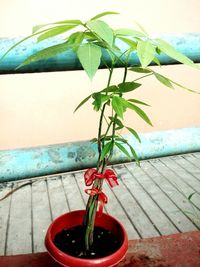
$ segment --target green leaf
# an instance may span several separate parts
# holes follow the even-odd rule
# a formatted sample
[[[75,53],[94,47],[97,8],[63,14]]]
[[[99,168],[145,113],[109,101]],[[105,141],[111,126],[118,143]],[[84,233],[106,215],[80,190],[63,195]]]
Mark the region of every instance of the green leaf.
[[[191,193],[187,198],[189,199],[187,200],[191,200],[192,196],[197,192],[195,192]]]
[[[44,33],[39,36],[37,40],[38,40],[38,42],[42,41],[49,38],[53,37],[66,32],[76,27],[78,25],[65,25],[63,26],[64,25],[60,26],[54,27],[50,29]]]
[[[152,126],[152,124],[148,116],[147,115],[142,109],[135,105],[131,103],[126,100],[121,98],[121,100],[124,106],[135,111],[145,122]]]
[[[171,79],[169,79],[166,77],[160,74],[156,73],[154,73],[154,74],[158,81],[165,85],[166,86],[170,88],[174,89],[173,85],[170,80]]]
[[[57,45],[51,46],[47,48],[41,50],[30,56],[17,67],[17,69],[25,65],[41,60],[45,60],[49,58],[57,55],[58,54],[65,52],[72,47],[70,46],[65,42]]]
[[[156,39],[157,45],[160,50],[170,57],[186,65],[188,65],[195,68],[200,69],[200,67],[193,62],[193,61],[183,54],[179,52],[172,46],[167,42],[163,40],[159,39]]]
[[[84,104],[90,99],[92,95],[89,95],[89,96],[82,100],[79,105],[78,105],[74,111],[75,112]]]
[[[141,73],[152,73],[152,70],[145,68],[146,69],[139,67],[133,67],[129,68],[129,70],[134,72]]]
[[[91,18],[91,20],[95,20],[101,17],[108,15],[119,14],[118,12],[106,11],[108,12],[103,12],[99,14],[98,14],[95,16]]]
[[[100,91],[102,92],[106,92],[107,93],[112,92],[113,93],[117,91],[118,89],[118,87],[114,85],[112,86],[110,86]]]
[[[132,82],[124,82],[119,84],[118,83],[119,91],[119,92],[123,93],[132,91],[136,89],[142,85],[140,83]]]
[[[34,33],[38,31],[40,29],[47,26],[54,25],[62,24],[66,24],[70,25],[71,24],[76,25],[80,25],[83,23],[79,20],[63,20],[65,21],[60,21],[58,22],[45,24],[35,25],[32,29],[32,33]]]
[[[32,33],[34,34],[35,33],[40,29],[50,24],[41,24],[39,25],[35,25],[32,29]]]
[[[91,96],[94,98],[94,102],[92,103],[94,107],[94,110],[99,111],[100,107],[101,109],[102,104],[101,93],[95,93]]]
[[[113,142],[111,141],[107,143],[106,143],[101,152],[100,161],[104,159],[109,152],[110,152],[113,146]]]
[[[137,48],[137,42],[136,42],[132,40],[124,37],[120,37],[120,35],[118,38],[127,44],[128,44],[131,49],[132,50],[136,50]]]
[[[87,26],[93,31],[102,39],[105,41],[111,46],[113,45],[113,40],[114,38],[112,29],[110,28],[108,24],[103,21],[99,20],[92,20],[88,22],[87,21]]]
[[[125,126],[123,124],[119,119],[115,118],[115,123],[118,125],[117,130],[119,130],[123,128]]]
[[[141,143],[141,140],[137,132],[133,129],[129,127],[126,127],[131,134]]]
[[[100,48],[99,47],[89,43],[88,43],[79,47],[77,51],[77,55],[81,63],[81,64],[89,77],[91,79],[93,78],[100,64],[100,61],[102,53]]]
[[[139,41],[137,47],[137,53],[140,61],[143,68],[147,67],[152,61],[154,59],[155,53],[155,49],[151,42],[147,41]]]
[[[151,106],[146,103],[136,99],[128,99],[129,102],[131,102],[143,105],[147,106]]]
[[[99,111],[102,106],[103,103],[109,100],[109,96],[101,94],[102,93],[98,92],[93,94],[92,95],[93,99],[94,97],[94,102],[92,103],[94,106],[94,110]]]
[[[109,117],[110,120],[117,125],[119,126],[115,129],[118,130],[119,130],[123,128],[124,126],[122,122],[120,122],[122,121],[117,118],[116,119],[116,115],[115,117]]]
[[[193,93],[200,94],[200,92],[193,90],[182,85],[168,78],[170,81],[170,82],[179,87],[185,90]]]
[[[122,104],[121,98],[117,96],[113,96],[112,99],[112,106],[114,110],[119,117],[123,119],[124,107],[123,102]]]
[[[152,126],[153,126],[151,121],[145,112],[141,109],[135,105],[130,103],[129,102],[128,108],[132,109],[133,110],[147,123]]]
[[[133,156],[133,157],[137,163],[139,166],[140,164],[139,159],[136,152],[130,144],[129,147]]]
[[[119,143],[115,141],[115,145],[126,155],[129,159],[132,159],[131,155],[129,153],[125,147]]]
[[[154,57],[153,62],[154,62],[159,66],[161,66],[160,61],[159,62],[158,58]]]
[[[193,90],[182,85],[174,81],[167,77],[162,75],[155,72],[153,73],[158,80],[166,86],[167,86],[174,89],[174,88],[173,84],[185,90],[193,93],[200,94],[200,92]]]
[[[125,28],[120,28],[122,29],[118,29],[114,31],[115,35],[124,36],[129,36],[143,38],[147,36],[143,33],[142,32],[131,29]]]
[[[83,40],[85,36],[85,33],[83,32],[74,32],[76,33],[72,33],[67,39],[67,42],[70,44],[75,44],[80,45]]]
[[[50,24],[70,24],[68,25],[73,24],[80,25],[83,23],[79,20],[75,20],[77,19],[73,20],[65,20],[52,23]]]

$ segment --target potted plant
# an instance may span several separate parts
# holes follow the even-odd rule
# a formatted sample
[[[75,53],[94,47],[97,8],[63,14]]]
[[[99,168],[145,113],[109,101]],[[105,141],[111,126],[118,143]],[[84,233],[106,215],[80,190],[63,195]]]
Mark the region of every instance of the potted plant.
[[[124,115],[128,109],[134,112],[146,123],[152,125],[150,118],[141,107],[149,105],[138,99],[125,97],[126,95],[142,86],[142,80],[149,76],[153,76],[161,83],[170,88],[177,86],[187,90],[192,91],[153,70],[149,66],[152,62],[160,67],[159,54],[163,53],[183,64],[200,69],[189,58],[177,51],[165,41],[158,38],[152,39],[143,28],[139,26],[140,31],[127,28],[113,29],[101,18],[107,15],[116,15],[116,12],[102,12],[86,22],[78,20],[67,20],[34,27],[33,34],[25,38],[10,48],[3,56],[30,37],[37,36],[38,42],[72,31],[57,44],[38,51],[30,56],[17,67],[20,68],[27,64],[40,60],[45,60],[64,52],[69,49],[76,53],[80,63],[91,80],[99,68],[103,66],[108,69],[108,78],[105,87],[86,97],[77,107],[75,111],[87,102],[92,100],[93,109],[99,113],[98,136],[91,141],[97,143],[98,157],[96,168],[91,168],[86,171],[84,177],[86,186],[90,186],[85,191],[89,196],[85,211],[75,211],[62,215],[51,224],[47,232],[45,243],[50,255],[57,261],[64,266],[115,266],[124,256],[128,247],[128,239],[123,226],[116,220],[103,212],[103,207],[108,201],[107,197],[103,192],[103,184],[105,179],[111,187],[118,185],[117,177],[113,170],[108,167],[115,149],[119,149],[123,153],[131,160],[134,159],[139,165],[139,160],[134,149],[120,133],[125,128],[141,143],[140,137],[132,127],[126,125]],[[113,84],[112,80],[114,71],[119,65],[124,70],[121,83]],[[127,81],[127,72],[137,73],[135,80]],[[138,58],[138,65],[131,65],[129,59],[134,56]],[[122,52],[120,43],[125,47]],[[69,243],[73,243],[70,249]],[[102,236],[106,236],[105,241]]]

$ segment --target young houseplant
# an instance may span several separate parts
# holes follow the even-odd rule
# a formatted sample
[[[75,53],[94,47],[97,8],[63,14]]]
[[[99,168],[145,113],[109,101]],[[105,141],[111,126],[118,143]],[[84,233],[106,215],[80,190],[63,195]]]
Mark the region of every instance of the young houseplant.
[[[195,68],[199,68],[193,61],[174,49],[170,44],[163,40],[150,38],[145,30],[139,26],[140,30],[136,30],[127,28],[117,29],[113,29],[101,18],[107,15],[116,15],[116,12],[105,12],[95,16],[85,23],[79,20],[69,20],[61,21],[44,25],[39,25],[33,28],[33,34],[25,38],[10,48],[4,55],[4,56],[21,43],[32,37],[37,36],[37,42],[63,34],[58,44],[48,47],[33,54],[17,67],[20,68],[27,64],[40,60],[45,60],[64,52],[69,49],[76,53],[80,63],[91,80],[99,68],[103,66],[107,68],[108,72],[108,76],[107,83],[104,88],[86,97],[78,106],[75,111],[87,102],[91,100],[94,111],[99,112],[98,135],[91,141],[96,143],[98,148],[98,157],[96,168],[92,168],[86,171],[84,177],[86,186],[91,186],[84,191],[89,195],[86,211],[77,211],[65,214],[55,220],[49,228],[46,238],[46,245],[49,252],[54,259],[65,266],[115,266],[124,256],[128,246],[127,236],[122,225],[111,217],[103,213],[103,207],[108,201],[107,197],[103,192],[103,183],[105,179],[111,187],[118,185],[117,177],[113,170],[107,168],[114,152],[114,149],[118,149],[127,156],[130,160],[134,159],[139,165],[139,160],[134,149],[120,133],[125,127],[140,143],[141,141],[137,132],[124,121],[124,115],[128,109],[134,112],[146,123],[152,125],[151,121],[142,108],[149,105],[142,101],[134,98],[127,98],[126,95],[142,86],[142,80],[149,76],[153,76],[161,83],[170,88],[178,86],[189,91],[191,90],[179,84],[151,69],[149,66],[152,62],[160,66],[159,57],[160,53],[164,53],[179,62]],[[58,234],[65,228],[71,228],[77,225],[82,225],[80,234],[82,237],[81,248],[75,252],[76,248],[74,246],[71,256],[64,253],[56,245],[57,239],[62,238]],[[116,248],[112,247],[110,255],[102,254],[95,250],[98,245],[95,235],[96,227],[102,225],[107,230],[119,235],[119,239],[113,242],[117,244]],[[123,77],[121,83],[117,84],[112,83],[113,74],[116,67],[123,67]],[[127,72],[137,73],[137,79],[127,82]],[[131,65],[129,59],[134,56],[138,58],[138,66]],[[126,48],[121,51],[120,45],[121,43]],[[101,246],[100,251],[105,250]],[[114,254],[115,259],[111,258]],[[68,33],[67,37],[64,33]]]

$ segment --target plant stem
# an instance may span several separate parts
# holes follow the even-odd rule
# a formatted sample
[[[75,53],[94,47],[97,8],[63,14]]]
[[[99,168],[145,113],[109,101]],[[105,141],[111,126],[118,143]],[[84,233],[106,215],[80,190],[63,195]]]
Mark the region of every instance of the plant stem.
[[[94,220],[95,222],[96,213],[98,205],[98,195],[91,196],[90,194],[90,196],[87,203],[85,217],[84,215],[83,225],[85,228],[85,253],[87,254],[93,242]],[[101,138],[102,134],[102,130],[104,115],[106,106],[106,102],[102,108],[100,117],[99,121],[98,138],[98,155],[99,153],[97,164],[97,171],[101,173],[103,173],[106,166],[106,162],[105,159],[101,160],[100,160],[102,149],[104,145],[104,139],[102,140]],[[103,179],[96,179],[93,184],[93,188],[97,188],[100,190],[102,189]],[[113,71],[113,65],[109,70],[109,75],[108,80],[107,87],[109,87],[111,82]],[[110,126],[109,124],[106,133],[106,135],[109,130]]]

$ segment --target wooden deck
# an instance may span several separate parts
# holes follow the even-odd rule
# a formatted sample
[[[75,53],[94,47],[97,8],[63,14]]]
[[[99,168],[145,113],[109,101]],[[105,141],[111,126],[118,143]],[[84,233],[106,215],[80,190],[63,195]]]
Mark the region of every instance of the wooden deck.
[[[200,229],[200,152],[195,153],[168,157],[142,161],[140,168],[134,163],[119,164],[112,166],[118,175],[120,185],[111,190],[105,182],[104,191],[110,200],[106,206],[106,211],[120,220],[124,225],[128,233],[130,240],[191,231],[195,231]],[[77,209],[83,209],[87,200],[87,196],[84,192],[83,171],[78,171],[45,177],[41,177],[30,179],[31,183],[19,189],[0,202],[0,255],[11,255],[45,251],[43,243],[44,237],[48,226],[54,218],[67,211]],[[0,199],[11,190],[30,180],[25,180],[11,183],[0,183]],[[193,193],[195,193],[189,201],[188,198]]]

